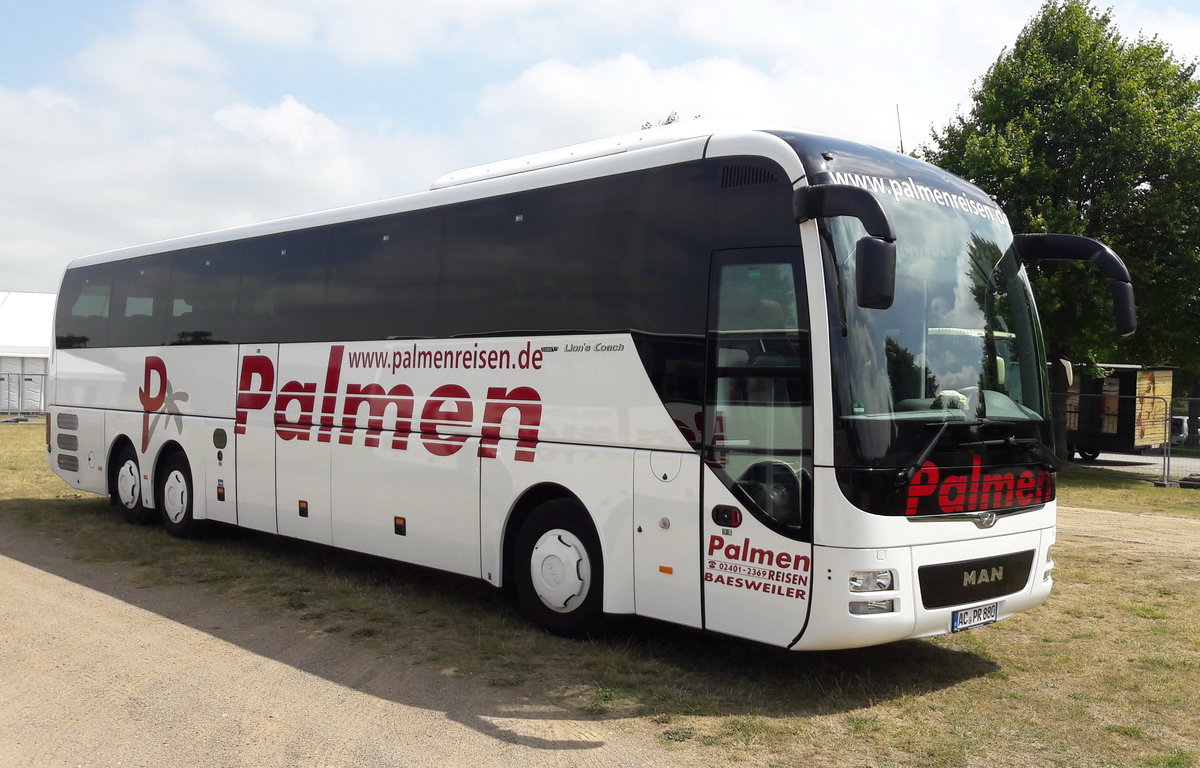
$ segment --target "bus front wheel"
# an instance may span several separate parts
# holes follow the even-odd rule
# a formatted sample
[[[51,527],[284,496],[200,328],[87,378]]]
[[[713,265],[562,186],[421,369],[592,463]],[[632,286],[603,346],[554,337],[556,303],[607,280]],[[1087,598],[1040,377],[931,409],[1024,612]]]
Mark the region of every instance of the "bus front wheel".
[[[517,596],[523,612],[532,622],[555,634],[576,637],[597,633],[602,629],[603,567],[598,540],[586,511],[576,502],[564,498],[544,502],[534,510],[519,532],[515,551],[514,574]]]

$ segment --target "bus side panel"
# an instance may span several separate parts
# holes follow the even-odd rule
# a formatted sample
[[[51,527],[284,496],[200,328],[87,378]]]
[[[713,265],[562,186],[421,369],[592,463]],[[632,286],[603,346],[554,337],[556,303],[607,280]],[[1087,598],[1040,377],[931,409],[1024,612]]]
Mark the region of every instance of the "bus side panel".
[[[475,577],[480,576],[479,503],[480,472],[479,439],[466,439],[451,456],[435,456],[422,446],[422,435],[386,431],[369,435],[361,429],[342,435],[353,438],[353,443],[334,446],[332,462],[333,542],[335,546]],[[367,438],[380,441],[378,446],[366,445]],[[398,439],[404,443],[405,449],[396,448]]]
[[[104,412],[100,410],[74,407],[51,407],[46,415],[51,427],[49,462],[50,468],[71,487],[81,491],[102,494],[108,494],[106,471],[107,465],[107,445],[105,441]]]
[[[329,442],[318,442],[314,439],[300,440],[285,440],[277,438],[275,449],[276,473],[276,520],[279,534],[323,544],[332,544],[331,461],[331,446]]]
[[[636,611],[638,615],[670,621],[697,628],[701,627],[700,484],[701,468],[699,455],[692,453],[638,451],[636,457],[634,480],[635,499],[634,524]]]
[[[193,479],[195,503],[194,516],[198,517],[195,510],[201,508],[207,519],[233,524],[237,522],[236,445],[234,437],[234,423],[227,419],[206,419],[201,422],[200,439],[194,453],[189,449],[188,458],[195,475]],[[199,472],[203,472],[203,480],[199,479]]]
[[[481,460],[481,556],[482,574],[495,584],[500,578],[504,531],[508,519],[521,495],[534,486],[547,483],[561,486],[577,497],[591,516],[599,537],[604,567],[604,612],[627,615],[635,610],[632,547],[634,450],[538,442],[534,461],[516,460],[515,442],[503,440],[495,457]]]
[[[274,394],[278,385],[274,363],[278,355],[278,345],[274,344],[241,345],[234,398],[237,405],[234,430],[237,491],[237,525],[272,533],[277,532],[276,505],[276,473],[275,450],[277,440],[274,419]]]
[[[56,351],[56,388],[57,405],[198,416],[231,417],[233,404],[229,398],[229,384],[233,381],[237,347],[230,345],[180,345],[161,347],[110,348]]]

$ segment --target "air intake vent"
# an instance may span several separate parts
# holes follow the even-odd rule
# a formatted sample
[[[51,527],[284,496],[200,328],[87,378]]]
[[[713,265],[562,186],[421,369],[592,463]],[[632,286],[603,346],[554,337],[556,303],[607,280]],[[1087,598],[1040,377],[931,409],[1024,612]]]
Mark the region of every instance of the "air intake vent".
[[[778,176],[771,170],[760,167],[744,165],[728,166],[722,169],[722,178],[721,187],[725,189],[775,183],[779,181]]]

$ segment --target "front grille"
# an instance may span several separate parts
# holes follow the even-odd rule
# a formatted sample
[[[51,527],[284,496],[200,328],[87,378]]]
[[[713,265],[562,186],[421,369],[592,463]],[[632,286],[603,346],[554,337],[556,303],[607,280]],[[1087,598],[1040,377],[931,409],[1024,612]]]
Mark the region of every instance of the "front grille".
[[[923,566],[917,570],[923,605],[929,609],[972,603],[995,598],[1021,591],[1028,582],[1035,555],[1035,550],[952,563]]]

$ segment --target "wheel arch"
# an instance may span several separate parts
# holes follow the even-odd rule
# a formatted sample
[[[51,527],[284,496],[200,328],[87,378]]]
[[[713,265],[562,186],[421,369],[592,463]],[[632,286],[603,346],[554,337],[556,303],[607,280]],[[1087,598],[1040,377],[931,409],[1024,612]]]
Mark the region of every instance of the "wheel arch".
[[[188,470],[192,468],[192,459],[187,457],[187,453],[177,440],[169,440],[158,447],[158,451],[154,458],[154,474],[150,475],[154,480],[151,485],[154,490],[154,505],[157,510],[161,505],[158,501],[158,484],[162,479],[162,473],[166,472],[168,459],[176,454],[181,455],[187,463]],[[196,473],[192,472],[192,487],[196,486]]]
[[[543,482],[526,489],[512,505],[503,531],[501,569],[503,587],[510,590],[513,586],[514,551],[519,532],[534,510],[546,502],[558,499],[573,501],[585,514],[603,551],[602,539],[600,539],[595,521],[585,505],[576,494],[560,484],[551,482]]]

